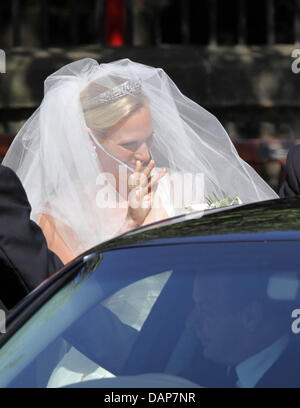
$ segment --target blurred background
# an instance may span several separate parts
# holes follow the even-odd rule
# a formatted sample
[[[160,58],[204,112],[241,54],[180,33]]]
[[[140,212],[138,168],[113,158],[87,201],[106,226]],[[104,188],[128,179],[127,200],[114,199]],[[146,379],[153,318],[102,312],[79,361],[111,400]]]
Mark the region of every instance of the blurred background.
[[[43,82],[47,76],[69,62],[85,57],[90,57],[102,62],[125,58],[164,69],[175,82],[182,92],[216,115],[226,129],[242,157],[258,171],[272,187],[278,190],[285,173],[285,160],[288,149],[300,140],[300,74],[292,73],[292,51],[300,47],[300,0],[58,0],[0,0],[0,48],[6,52],[6,73],[0,73],[0,161],[18,130],[39,105],[43,96]]]

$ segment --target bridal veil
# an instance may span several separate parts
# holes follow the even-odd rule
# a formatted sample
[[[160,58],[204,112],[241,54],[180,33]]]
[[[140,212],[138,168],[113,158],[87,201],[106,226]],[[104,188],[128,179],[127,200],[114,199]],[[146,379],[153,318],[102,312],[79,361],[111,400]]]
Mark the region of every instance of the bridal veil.
[[[166,167],[169,175],[195,174],[202,175],[202,195],[204,202],[207,197],[238,196],[243,203],[247,203],[279,197],[247,163],[240,158],[227,133],[215,117],[196,103],[182,94],[175,84],[162,69],[148,66],[125,59],[101,64],[89,57],[64,66],[45,80],[43,102],[21,129],[15,138],[2,164],[13,169],[22,181],[32,207],[31,218],[37,222],[42,214],[47,214],[68,227],[60,233],[75,255],[115,235],[119,228],[124,213],[118,208],[99,208],[99,175],[102,171],[100,162],[96,160],[91,146],[83,109],[80,99],[81,92],[92,82],[100,84],[109,94],[116,88],[116,97],[123,97],[118,92],[114,78],[118,78],[118,83],[129,83],[129,90],[134,95],[134,84],[140,84],[140,89],[136,92],[142,92],[150,109],[155,131],[152,149],[152,155],[158,167]],[[91,106],[106,97],[105,93],[99,97],[91,96]],[[121,202],[125,198],[111,192],[111,200]],[[179,214],[192,198],[188,198],[173,214]],[[163,203],[164,187],[165,180],[160,187]]]

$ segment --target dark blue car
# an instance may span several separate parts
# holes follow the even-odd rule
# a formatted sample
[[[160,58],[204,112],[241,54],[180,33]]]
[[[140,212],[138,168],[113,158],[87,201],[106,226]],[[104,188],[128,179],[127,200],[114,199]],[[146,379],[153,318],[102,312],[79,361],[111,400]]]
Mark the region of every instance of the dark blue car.
[[[175,218],[138,229],[94,248],[72,262],[30,294],[6,317],[6,332],[0,335],[0,387],[217,387],[300,387],[300,201],[296,199],[284,199],[213,210]]]

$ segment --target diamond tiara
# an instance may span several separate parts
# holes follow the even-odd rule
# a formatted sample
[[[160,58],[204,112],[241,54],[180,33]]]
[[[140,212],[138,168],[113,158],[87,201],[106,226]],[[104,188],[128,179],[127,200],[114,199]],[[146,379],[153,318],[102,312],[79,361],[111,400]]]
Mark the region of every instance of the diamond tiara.
[[[121,97],[132,93],[136,91],[141,89],[141,80],[137,80],[139,81],[127,81],[120,85],[107,91],[102,93],[86,102],[83,103],[83,110],[85,111],[93,108],[101,104],[117,99]]]

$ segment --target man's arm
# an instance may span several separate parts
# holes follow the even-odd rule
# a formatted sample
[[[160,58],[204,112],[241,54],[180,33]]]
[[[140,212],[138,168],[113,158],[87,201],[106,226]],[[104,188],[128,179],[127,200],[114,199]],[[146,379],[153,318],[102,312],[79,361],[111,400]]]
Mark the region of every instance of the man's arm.
[[[279,194],[281,198],[286,197],[292,197],[300,195],[300,145],[295,145],[289,150],[286,163],[286,167],[287,173],[286,178],[280,189]]]
[[[1,260],[7,267],[1,269],[1,283],[12,281],[8,274],[14,272],[18,281],[26,293],[30,292],[44,280],[57,271],[62,265],[61,261],[53,252],[48,249],[45,238],[42,231],[37,224],[30,220],[30,216],[31,208],[24,189],[20,181],[14,172],[8,168],[0,165],[0,256]],[[1,293],[5,290],[4,286],[1,290]]]

